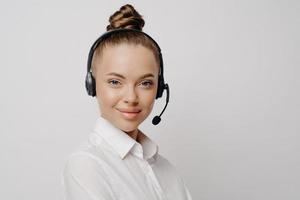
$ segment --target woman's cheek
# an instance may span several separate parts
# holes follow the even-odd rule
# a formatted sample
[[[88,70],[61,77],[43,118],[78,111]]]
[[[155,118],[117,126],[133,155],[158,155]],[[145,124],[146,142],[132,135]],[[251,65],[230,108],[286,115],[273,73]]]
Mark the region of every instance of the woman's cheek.
[[[118,100],[120,97],[120,91],[119,91],[115,89],[111,89],[110,88],[106,89],[106,91],[104,97],[106,99],[109,101],[111,101],[111,103]]]
[[[97,89],[97,95],[99,92],[99,94],[101,101],[105,103],[105,104],[109,104],[113,103],[116,99],[118,94],[115,90],[111,88],[105,87],[101,86],[103,87],[99,87],[98,91]]]
[[[155,101],[156,91],[153,91],[149,92],[144,95],[143,96],[143,102],[140,102],[146,107],[147,107],[148,110],[151,111]]]

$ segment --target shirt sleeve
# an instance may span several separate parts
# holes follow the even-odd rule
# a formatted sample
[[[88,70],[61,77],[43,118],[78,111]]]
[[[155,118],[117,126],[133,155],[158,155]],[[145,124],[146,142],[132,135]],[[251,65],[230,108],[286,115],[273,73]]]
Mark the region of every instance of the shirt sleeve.
[[[70,156],[66,163],[62,176],[63,180],[64,194],[65,200],[116,200],[116,194],[114,194],[109,178],[103,169],[101,165],[93,156],[86,153],[77,154]]]

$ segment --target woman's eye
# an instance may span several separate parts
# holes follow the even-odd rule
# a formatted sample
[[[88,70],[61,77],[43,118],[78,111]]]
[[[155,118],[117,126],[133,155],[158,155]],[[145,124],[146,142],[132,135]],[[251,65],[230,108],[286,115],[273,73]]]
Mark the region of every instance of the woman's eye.
[[[153,84],[153,82],[151,81],[143,81],[141,84],[147,88],[150,88]]]
[[[116,80],[110,80],[107,82],[111,85],[116,86],[120,84],[120,82]]]

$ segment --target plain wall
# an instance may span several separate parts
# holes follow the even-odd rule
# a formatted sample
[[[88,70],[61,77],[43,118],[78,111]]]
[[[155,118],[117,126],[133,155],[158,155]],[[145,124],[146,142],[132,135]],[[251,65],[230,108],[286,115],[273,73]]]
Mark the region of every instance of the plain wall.
[[[164,105],[165,97],[157,101],[150,116],[140,127],[159,145],[161,154],[168,158],[177,168],[190,190],[194,200],[300,200],[300,149],[299,145],[300,83],[299,78],[300,52],[300,1],[268,0],[238,1],[229,0],[177,1],[166,0],[162,1],[58,1],[18,0],[20,1],[1,1],[0,6],[0,56],[0,199],[52,200],[63,199],[60,175],[66,158],[79,144],[87,138],[99,113],[96,99],[88,96],[84,86],[87,56],[90,46],[105,29],[108,24],[108,17],[126,3],[131,3],[143,15],[146,22],[144,31],[150,34],[161,46],[165,67],[165,79],[172,91],[169,105],[162,117],[162,121],[157,127],[151,124],[152,117],[159,114]]]

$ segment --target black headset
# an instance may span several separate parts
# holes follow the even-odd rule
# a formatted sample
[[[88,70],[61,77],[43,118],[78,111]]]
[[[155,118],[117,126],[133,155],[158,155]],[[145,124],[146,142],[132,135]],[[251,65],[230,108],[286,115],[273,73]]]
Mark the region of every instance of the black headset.
[[[163,110],[159,116],[155,116],[152,121],[153,124],[156,125],[161,121],[160,117],[166,108],[167,105],[169,101],[169,88],[168,84],[164,82],[163,69],[163,60],[160,47],[154,39],[146,33],[142,31],[135,29],[124,28],[120,28],[118,29],[114,29],[106,32],[99,37],[93,44],[90,49],[88,57],[87,68],[87,73],[85,81],[85,84],[88,95],[92,96],[92,97],[96,96],[96,83],[95,79],[92,74],[91,70],[92,66],[92,61],[94,53],[99,44],[107,38],[116,33],[123,32],[136,32],[144,34],[146,36],[154,43],[158,50],[159,54],[160,65],[160,69],[158,77],[158,84],[156,96],[156,99],[162,97],[163,93],[166,88],[167,92],[166,104]]]

